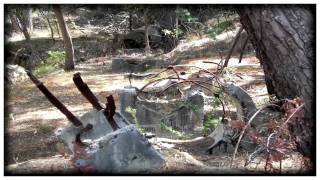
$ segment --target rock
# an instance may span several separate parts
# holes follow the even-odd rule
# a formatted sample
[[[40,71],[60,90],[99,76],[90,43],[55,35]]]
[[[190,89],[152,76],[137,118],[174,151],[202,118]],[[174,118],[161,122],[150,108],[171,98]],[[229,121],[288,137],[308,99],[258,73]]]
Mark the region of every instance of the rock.
[[[245,118],[244,121],[248,121],[252,115],[256,112],[257,109],[255,104],[253,101],[253,100],[247,92],[239,86],[232,84],[226,84],[224,90],[225,93],[236,100],[240,106],[241,107],[236,107],[243,111],[243,114]]]
[[[239,121],[243,121],[243,123],[248,123],[248,122],[258,110],[255,104],[249,94],[243,89],[239,86],[232,84],[226,84],[224,88],[224,92],[228,95],[233,98],[237,101],[237,111],[239,111],[243,114],[244,118],[238,118]],[[232,121],[222,122],[221,120],[213,132],[208,136],[213,139],[213,144],[208,149],[215,148],[218,142],[222,141],[232,144],[232,142],[236,142],[239,134],[240,133],[238,129],[233,129],[232,125]],[[269,133],[267,130],[266,125],[270,119],[280,119],[281,117],[280,112],[274,111],[272,109],[264,108],[256,115],[248,128],[252,128],[256,130],[262,135],[268,135]],[[249,152],[253,152],[256,148],[257,144],[252,141],[245,133],[239,145],[244,149]]]
[[[76,134],[80,132],[80,129],[75,127],[71,124],[67,127],[58,129],[56,132],[58,139],[65,143],[73,153],[72,161],[75,167],[83,172],[92,173],[134,173],[149,172],[161,168],[165,162],[161,155],[153,148],[146,138],[139,133],[134,125],[129,125],[126,119],[118,112],[114,115],[114,119],[120,128],[115,131],[114,132],[104,116],[102,111],[93,110],[81,116],[80,120],[85,126],[89,123],[93,125],[93,127],[90,131],[86,132],[81,135],[81,141],[88,146],[81,146],[74,142]]]
[[[6,75],[5,80],[10,84],[15,84],[23,81],[27,79],[28,79],[28,77],[26,73],[24,68],[18,65],[6,65]]]
[[[166,66],[167,62],[163,60],[157,58],[145,57],[136,58],[126,57],[116,57],[118,58],[113,58],[112,61],[111,68],[113,72],[118,72],[116,73],[123,72],[143,72],[153,68],[161,68]]]
[[[126,34],[120,34],[116,37],[115,41],[116,41],[123,44],[125,48],[144,48],[145,46],[145,27],[143,26],[139,28],[134,30],[133,31]],[[151,48],[155,48],[158,47],[161,42],[162,38],[161,32],[161,28],[158,26],[154,25],[150,25],[149,27],[148,25],[149,44]]]

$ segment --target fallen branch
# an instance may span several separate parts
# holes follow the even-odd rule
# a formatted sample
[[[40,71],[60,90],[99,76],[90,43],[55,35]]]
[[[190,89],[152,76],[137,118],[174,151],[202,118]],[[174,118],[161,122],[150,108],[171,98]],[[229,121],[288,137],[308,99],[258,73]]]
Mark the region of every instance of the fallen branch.
[[[239,63],[241,63],[245,48],[248,42],[249,36],[248,36],[245,41],[241,49],[240,55],[239,58]]]
[[[269,104],[265,106],[264,106],[256,111],[254,115],[251,117],[246,125],[243,129],[239,137],[237,144],[236,144],[232,159],[231,160],[230,167],[232,167],[233,163],[234,160],[239,146],[241,140],[246,130],[250,125],[251,123],[254,119],[260,112],[262,110],[265,108],[270,107],[268,106],[273,106],[280,107],[277,105],[273,104]]]
[[[225,62],[223,66],[223,68],[227,67],[228,66],[228,62],[231,56],[236,44],[237,44],[238,41],[240,37],[241,33],[243,30],[244,29],[243,26],[241,26],[236,35],[233,43],[225,60]]]

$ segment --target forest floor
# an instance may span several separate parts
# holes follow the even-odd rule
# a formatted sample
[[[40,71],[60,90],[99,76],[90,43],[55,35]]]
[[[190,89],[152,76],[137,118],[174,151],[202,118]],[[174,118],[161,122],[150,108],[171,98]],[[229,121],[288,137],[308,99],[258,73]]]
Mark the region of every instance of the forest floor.
[[[75,172],[69,160],[58,153],[55,141],[53,137],[56,128],[65,126],[68,122],[63,115],[54,107],[49,102],[34,85],[31,81],[27,80],[16,85],[7,87],[6,102],[6,107],[9,115],[6,119],[6,132],[5,130],[7,168],[8,172],[16,174],[20,173],[25,174],[52,173],[54,174]],[[112,73],[110,68],[111,64],[111,59],[106,57],[94,58],[82,63],[76,64],[76,69],[72,72],[57,71],[41,78],[40,79],[54,95],[76,115],[80,116],[89,111],[92,107],[76,88],[73,83],[72,79],[74,72],[80,72],[84,80],[101,102],[105,102],[105,97],[111,93],[114,97],[116,102],[116,106],[119,107],[119,103],[117,90],[129,85],[128,78],[122,74]],[[206,154],[205,149],[213,143],[206,141],[200,143],[185,143],[173,144],[154,141],[154,147],[166,158],[166,166],[154,173],[167,174],[235,174],[258,173],[264,172],[264,161],[244,167],[246,154],[239,152],[234,162],[233,168],[231,170],[230,165],[232,154],[216,151],[212,155]],[[258,105],[265,104],[269,97],[264,81],[264,75],[258,61],[253,55],[245,56],[240,65],[237,58],[231,58],[228,69],[232,69],[229,79],[233,79],[247,91]],[[302,166],[297,159],[301,157],[297,154],[293,154],[290,158],[282,162],[282,173],[289,172],[299,172]],[[220,58],[194,59],[182,62],[185,64],[190,64],[210,68],[210,64],[203,64],[201,60],[208,60],[216,62],[220,62]],[[146,80],[133,80],[133,85],[140,87],[146,83]],[[160,69],[154,69],[150,71],[160,71]]]

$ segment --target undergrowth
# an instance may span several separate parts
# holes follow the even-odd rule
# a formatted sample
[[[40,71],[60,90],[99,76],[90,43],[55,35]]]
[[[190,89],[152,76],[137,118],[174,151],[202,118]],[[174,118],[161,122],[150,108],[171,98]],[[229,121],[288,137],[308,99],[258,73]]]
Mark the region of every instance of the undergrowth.
[[[176,136],[180,139],[186,139],[190,138],[191,135],[183,132],[181,132],[177,130],[176,130],[172,127],[167,125],[163,122],[160,122],[160,126],[161,130],[163,130],[167,132],[172,134],[172,135]]]
[[[141,127],[139,122],[138,121],[136,114],[136,109],[133,108],[129,106],[129,107],[126,108],[125,111],[130,114],[133,118],[133,119],[135,122],[135,124],[137,128],[140,133],[144,133],[146,132],[144,128]]]
[[[59,69],[63,65],[65,57],[65,51],[47,51],[48,57],[37,66],[35,68],[33,72],[34,74],[38,76],[42,76],[54,71],[55,70]]]

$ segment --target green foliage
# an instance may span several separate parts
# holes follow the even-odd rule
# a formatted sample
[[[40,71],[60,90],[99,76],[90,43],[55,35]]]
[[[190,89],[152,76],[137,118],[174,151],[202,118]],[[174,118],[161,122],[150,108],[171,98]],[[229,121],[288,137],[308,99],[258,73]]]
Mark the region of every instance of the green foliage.
[[[205,33],[207,34],[214,39],[216,38],[216,36],[220,34],[227,29],[231,27],[233,27],[233,25],[234,21],[232,20],[226,20],[228,21],[224,21],[212,27],[208,27]]]
[[[143,129],[140,125],[136,116],[136,109],[133,109],[133,108],[129,106],[129,107],[126,108],[125,111],[130,114],[133,118],[133,119],[135,122],[135,124],[137,128],[140,132],[141,133],[145,133],[145,129]]]
[[[48,57],[37,66],[34,70],[34,74],[38,76],[42,76],[53,71],[57,69],[61,66],[63,65],[65,58],[65,51],[47,51]]]
[[[180,20],[180,21],[187,22],[194,22],[198,21],[198,18],[193,17],[189,11],[188,9],[179,8],[178,7],[175,11],[176,14]]]
[[[213,131],[213,129],[215,129],[219,122],[219,118],[214,115],[213,112],[210,112],[208,113],[203,125],[204,126],[203,131],[204,134],[207,135]]]
[[[183,34],[183,31],[182,30],[178,28],[179,29],[174,28],[171,30],[167,29],[163,29],[162,32],[163,32],[165,36],[174,37],[172,38],[177,38]]]
[[[160,122],[160,126],[161,130],[164,130],[178,137],[179,138],[188,138],[191,136],[183,132],[178,131],[174,129],[170,126],[167,126],[164,122]]]
[[[190,109],[194,112],[197,112],[201,109],[196,105],[195,105],[190,102],[187,102],[182,105],[184,106],[189,109]]]
[[[204,121],[204,125],[203,123],[204,128],[203,129],[203,133],[206,135],[210,133],[215,129],[218,124],[220,120],[218,116],[215,115],[213,111],[212,111],[208,113],[205,120]],[[212,105],[213,109],[214,110],[221,106],[221,103],[219,99],[220,99],[224,98],[221,90],[218,91],[214,93],[214,98],[211,105]]]

